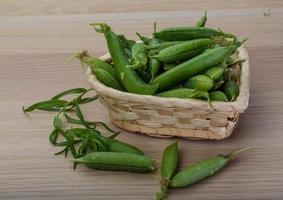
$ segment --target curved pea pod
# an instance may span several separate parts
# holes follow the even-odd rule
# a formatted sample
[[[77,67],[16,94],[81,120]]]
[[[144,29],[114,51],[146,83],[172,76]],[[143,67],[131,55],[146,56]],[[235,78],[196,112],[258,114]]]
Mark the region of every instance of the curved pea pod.
[[[117,73],[116,73],[114,68],[109,64],[102,60],[98,58],[90,56],[87,51],[83,51],[82,53],[79,53],[74,56],[79,59],[81,61],[90,67],[93,73],[94,73],[94,69],[102,69],[106,71],[111,74],[111,75],[117,79],[118,79]]]
[[[148,67],[151,77],[151,79],[152,81],[160,69],[161,64],[159,60],[155,58],[150,58],[149,60]]]
[[[166,195],[167,187],[171,178],[174,174],[178,165],[178,158],[179,160],[178,151],[178,144],[179,143],[175,142],[167,146],[163,152],[160,174],[162,179],[161,178],[160,185],[160,192],[156,193],[157,200],[158,199],[162,199],[167,196]]]
[[[211,101],[220,101],[227,102],[229,101],[224,93],[220,91],[213,91],[215,92],[211,92],[210,95],[209,93]]]
[[[162,49],[155,57],[161,61],[164,62],[173,62],[182,60],[189,59],[203,52],[208,46],[212,41],[211,39],[197,39],[195,40],[194,40],[183,42],[179,44],[173,45],[169,47]]]
[[[190,78],[185,82],[184,86],[188,88],[201,90],[202,91],[206,91],[210,90],[213,86],[213,80],[208,77],[209,76],[203,75],[195,75]]]
[[[176,170],[178,163],[178,144],[179,143],[175,142],[166,147],[165,151],[164,149],[161,165],[161,169],[160,174],[162,179],[164,179],[169,180],[174,174]]]
[[[205,11],[204,15],[202,17],[196,24],[197,27],[204,27],[207,21],[207,11]]]
[[[147,46],[143,43],[136,43],[132,48],[132,56],[130,60],[129,59],[130,65],[127,66],[130,68],[136,69],[141,68],[146,68],[146,66],[148,59],[148,55],[147,57],[148,50]]]
[[[152,84],[158,84],[158,91],[162,91],[170,88],[180,83],[188,78],[205,70],[220,63],[229,55],[231,51],[231,47],[220,47],[218,48],[212,49],[211,51],[204,53],[201,54],[185,62],[178,65],[172,69],[165,72],[156,77],[152,82]]]
[[[201,27],[175,27],[173,28],[166,28],[159,31],[153,34],[157,39],[165,41],[181,41],[197,39],[202,38],[210,38],[218,36],[233,37],[233,35],[231,34],[225,33],[211,28]]]
[[[80,158],[74,160],[75,163],[81,163],[91,168],[98,169],[107,170],[120,171],[141,172],[148,172],[152,171],[156,169],[153,160],[146,156],[135,154],[128,153],[108,152],[94,152],[86,155]]]
[[[204,179],[214,174],[219,171],[231,161],[234,157],[240,153],[241,153],[250,149],[251,148],[245,148],[237,150],[236,150],[226,155],[221,155],[214,157],[212,157],[189,166],[182,170],[177,173],[172,179],[170,183],[170,187],[175,188],[183,187],[191,185]]]
[[[101,69],[93,69],[95,75],[98,80],[105,85],[112,88],[122,91],[124,91],[124,89],[122,85],[109,73],[105,70]]]
[[[215,66],[215,67],[210,68],[205,71],[204,74],[210,78],[214,81],[215,81],[220,78],[223,74],[224,72],[224,68],[219,66]]]
[[[141,150],[134,146],[117,140],[109,138],[106,139],[106,140],[108,151],[113,152],[117,152],[130,153],[135,154],[144,155],[144,154]]]
[[[239,92],[239,88],[236,82],[232,80],[229,80],[225,83],[224,88],[224,92],[229,101],[233,101],[236,100],[237,96],[238,98]]]
[[[127,91],[132,93],[141,94],[145,94],[150,95],[155,93],[159,85],[155,84],[151,84],[151,85],[145,83],[138,75],[135,71],[135,70],[128,68],[127,65],[129,65],[128,58],[126,54],[125,49],[121,43],[119,38],[118,37],[111,29],[108,25],[101,23],[94,23],[92,24],[97,32],[104,33],[107,43],[108,48],[114,64],[116,72],[117,72],[119,80]]]

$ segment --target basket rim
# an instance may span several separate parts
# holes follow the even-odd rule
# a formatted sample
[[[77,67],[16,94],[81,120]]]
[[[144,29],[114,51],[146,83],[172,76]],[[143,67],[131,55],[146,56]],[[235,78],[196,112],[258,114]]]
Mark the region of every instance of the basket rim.
[[[103,95],[114,98],[118,100],[132,102],[142,104],[174,108],[193,108],[210,110],[210,109],[227,112],[233,111],[238,112],[244,112],[248,106],[249,96],[249,81],[250,77],[249,62],[249,55],[245,47],[243,45],[237,49],[240,58],[245,60],[242,64],[241,70],[240,85],[240,93],[236,101],[232,102],[228,102],[212,101],[212,108],[204,101],[196,99],[191,99],[169,98],[159,97],[151,95],[144,95],[125,92],[114,89],[106,86],[97,80],[95,76],[89,67],[86,68],[86,74],[88,78],[88,82],[93,89],[99,94],[97,95]],[[99,58],[103,60],[107,60],[111,59],[109,52],[99,57]]]

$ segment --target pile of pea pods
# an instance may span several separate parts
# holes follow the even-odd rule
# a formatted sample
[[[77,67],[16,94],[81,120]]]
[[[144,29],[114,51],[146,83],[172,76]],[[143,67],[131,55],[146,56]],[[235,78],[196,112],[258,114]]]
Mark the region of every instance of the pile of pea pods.
[[[240,70],[238,66],[244,61],[238,58],[236,49],[242,45],[246,40],[239,40],[235,35],[216,29],[205,27],[207,19],[207,13],[193,26],[168,28],[157,31],[155,22],[152,37],[145,37],[138,33],[139,42],[128,39],[124,36],[116,33],[106,23],[91,23],[96,32],[104,34],[112,61],[111,63],[107,63],[100,59],[89,55],[86,51],[76,54],[76,57],[91,68],[98,80],[107,86],[118,90],[136,94],[151,95],[162,97],[189,98],[205,100],[209,102],[214,101],[220,101],[227,102],[236,100],[239,93],[239,80]]]

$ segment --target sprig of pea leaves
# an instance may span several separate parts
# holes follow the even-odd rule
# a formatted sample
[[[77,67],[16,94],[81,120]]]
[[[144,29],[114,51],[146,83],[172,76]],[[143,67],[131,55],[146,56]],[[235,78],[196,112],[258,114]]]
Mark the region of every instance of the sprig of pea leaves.
[[[69,151],[74,158],[82,157],[91,151],[107,151],[107,144],[105,138],[97,129],[98,126],[103,128],[113,134],[108,137],[110,138],[114,138],[120,133],[108,127],[104,122],[86,120],[80,108],[80,105],[94,101],[99,97],[96,95],[89,97],[85,97],[83,96],[92,91],[92,89],[78,88],[74,88],[61,92],[53,97],[49,100],[43,101],[38,102],[26,108],[22,107],[24,112],[30,112],[36,110],[57,111],[57,113],[53,120],[53,129],[49,136],[49,140],[54,146],[61,147],[64,149],[54,154],[57,155],[64,153],[67,158]],[[84,128],[72,128],[65,130],[63,128],[63,117],[69,124],[80,125]],[[78,93],[78,96],[68,101],[63,98],[69,95],[73,95]],[[60,141],[58,141],[60,135],[64,138]],[[71,117],[70,113],[74,113],[75,117]],[[74,164],[74,169],[76,168],[77,164]]]

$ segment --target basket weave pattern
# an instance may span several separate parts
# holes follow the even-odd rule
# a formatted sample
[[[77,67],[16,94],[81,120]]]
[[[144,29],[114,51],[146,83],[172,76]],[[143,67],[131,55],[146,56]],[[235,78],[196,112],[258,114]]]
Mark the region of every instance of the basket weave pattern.
[[[193,139],[214,139],[218,140],[226,138],[230,136],[238,123],[239,113],[243,112],[248,107],[249,91],[249,65],[248,54],[245,48],[242,47],[238,49],[239,58],[246,60],[242,65],[240,81],[240,93],[236,101],[232,102],[212,102],[212,109],[205,101],[190,99],[165,98],[146,95],[139,95],[115,90],[104,85],[98,81],[92,73],[90,69],[87,70],[88,80],[90,84],[97,92],[101,102],[109,111],[109,115],[112,123],[121,128],[131,132],[137,132],[157,137],[171,137],[175,136]],[[100,57],[105,60],[110,59],[109,54]]]

